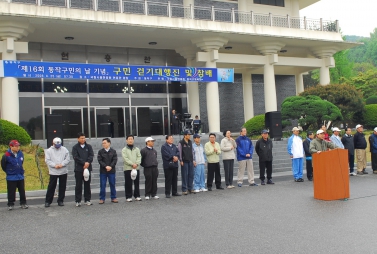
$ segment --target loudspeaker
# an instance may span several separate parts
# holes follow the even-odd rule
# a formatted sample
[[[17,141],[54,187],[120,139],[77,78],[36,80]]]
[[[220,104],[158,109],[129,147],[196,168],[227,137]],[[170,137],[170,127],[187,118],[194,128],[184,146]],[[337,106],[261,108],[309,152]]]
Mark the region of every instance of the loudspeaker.
[[[281,112],[279,111],[271,111],[273,112],[269,112],[265,113],[265,125],[269,130],[269,134],[271,138],[277,139],[281,139],[282,137],[282,127]]]
[[[50,114],[45,116],[46,128],[47,148],[49,148],[52,144],[53,139],[56,137],[57,137],[61,138],[62,142],[62,146],[63,144],[63,126],[62,115],[54,115]]]

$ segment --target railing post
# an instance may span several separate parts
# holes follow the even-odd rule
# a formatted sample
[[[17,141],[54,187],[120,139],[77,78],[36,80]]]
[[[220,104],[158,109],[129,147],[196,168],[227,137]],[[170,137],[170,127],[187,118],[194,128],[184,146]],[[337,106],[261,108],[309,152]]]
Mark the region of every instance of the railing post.
[[[307,20],[305,15],[304,18],[304,30],[307,30]]]
[[[98,10],[98,1],[97,0],[93,0],[93,10],[96,11]]]
[[[190,9],[190,18],[193,19],[195,18],[194,14],[195,14],[194,10],[194,6],[191,4],[189,5]]]
[[[272,15],[270,12],[269,14],[270,26],[273,26],[273,20]]]
[[[255,12],[251,11],[251,24],[254,25],[255,24],[254,19],[254,13]]]
[[[336,32],[339,33],[339,21],[338,20],[334,21],[336,22]]]
[[[124,9],[123,0],[119,0],[119,12],[122,13],[124,12]]]
[[[233,7],[231,10],[231,13],[232,23],[235,23],[235,12]]]
[[[144,14],[147,15],[148,15],[148,4],[147,0],[145,0],[144,3]]]
[[[288,28],[291,28],[290,16],[288,14],[287,16],[287,24]]]
[[[211,8],[211,20],[214,21],[215,21],[215,10],[213,5]]]
[[[66,8],[70,8],[71,6],[71,0],[66,0]]]
[[[321,31],[325,30],[323,28],[323,20],[324,19],[320,18],[320,31]]]
[[[170,19],[172,15],[171,8],[171,3],[172,2],[168,1],[167,8],[168,8],[167,13],[168,11],[168,16]]]
[[[42,4],[42,0],[36,0],[36,4],[39,6],[43,5]]]

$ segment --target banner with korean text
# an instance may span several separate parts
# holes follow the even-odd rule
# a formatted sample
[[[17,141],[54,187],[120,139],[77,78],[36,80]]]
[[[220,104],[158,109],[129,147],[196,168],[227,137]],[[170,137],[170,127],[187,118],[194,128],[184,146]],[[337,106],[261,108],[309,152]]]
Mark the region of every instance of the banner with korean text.
[[[192,81],[205,82],[234,82],[234,69],[218,68],[184,67],[156,66],[137,66],[121,65],[99,64],[93,64],[58,62],[40,62],[32,61],[2,60],[0,63],[0,77],[28,78],[63,79],[79,79],[129,81],[184,81],[188,82]]]

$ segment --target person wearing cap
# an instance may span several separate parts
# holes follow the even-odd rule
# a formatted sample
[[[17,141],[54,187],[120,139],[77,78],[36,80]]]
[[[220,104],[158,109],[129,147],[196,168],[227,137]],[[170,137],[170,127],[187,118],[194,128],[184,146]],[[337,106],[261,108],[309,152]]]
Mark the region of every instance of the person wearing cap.
[[[369,174],[366,170],[366,165],[367,161],[366,154],[367,143],[365,138],[365,134],[363,132],[363,127],[361,124],[357,124],[356,127],[356,132],[354,135],[354,145],[357,163],[357,174],[360,175]]]
[[[153,137],[149,137],[145,139],[146,145],[147,146],[140,151],[141,155],[141,164],[139,165],[143,166],[144,170],[145,184],[145,199],[149,201],[150,197],[151,197],[155,199],[160,199],[157,195],[157,181],[159,172],[158,170],[157,151],[153,148],[154,146],[155,139],[151,138]]]
[[[62,144],[62,140],[58,137],[53,139],[52,146],[45,150],[45,161],[48,167],[50,177],[46,195],[45,202],[45,207],[49,207],[53,201],[55,191],[58,179],[59,181],[59,186],[58,199],[57,201],[59,206],[64,206],[64,201],[67,181],[68,169],[68,165],[70,161],[70,157],[69,152]]]
[[[344,148],[348,150],[348,160],[349,164],[350,176],[356,176],[356,174],[354,171],[354,138],[352,134],[351,135],[352,129],[350,128],[346,128],[346,132],[341,139],[342,143],[344,146]]]
[[[238,179],[237,178],[238,187],[242,187],[244,173],[246,168],[247,171],[249,186],[257,186],[259,185],[255,183],[254,176],[254,172],[252,158],[254,148],[251,140],[246,136],[247,132],[246,128],[242,127],[240,132],[240,136],[236,139],[237,149],[236,147],[237,153],[237,158],[239,166],[237,177]]]
[[[124,164],[123,163],[124,168],[125,188],[125,194],[127,202],[132,202],[132,197],[133,195],[136,201],[141,201],[140,194],[139,184],[140,180],[140,172],[139,167],[141,163],[141,156],[140,149],[134,145],[134,135],[126,135],[126,146],[122,150],[122,156]],[[136,175],[132,178],[132,171],[135,172],[136,170]],[[134,191],[133,188],[133,184],[134,186]]]
[[[321,128],[323,130],[324,134],[324,140],[328,142],[330,142],[330,138],[327,132],[327,128],[326,125],[322,125]]]
[[[233,172],[234,166],[235,152],[234,152],[237,147],[237,145],[235,141],[231,136],[231,131],[226,129],[223,133],[224,137],[221,141],[220,147],[221,147],[224,170],[226,187],[229,189],[234,188],[233,183]]]
[[[91,180],[92,164],[94,156],[94,152],[93,151],[92,146],[86,143],[86,138],[84,133],[80,132],[77,136],[78,143],[72,147],[72,156],[74,160],[75,164],[74,168],[76,184],[75,189],[75,197],[76,207],[80,207],[82,198],[82,185],[84,185],[84,196],[85,204],[89,206],[92,205],[91,200],[91,191],[90,184]],[[85,172],[89,170],[89,176],[86,180]]]
[[[311,141],[310,143],[309,150],[311,154],[315,153],[319,153],[333,149],[337,148],[337,147],[334,143],[325,141],[324,139],[325,133],[322,129],[319,129],[316,133],[316,138]]]
[[[194,120],[193,121],[194,134],[198,134],[201,126],[201,120],[200,120],[198,115],[196,115]]]
[[[193,149],[193,154],[194,176],[194,192],[205,192],[209,190],[205,188],[205,165],[207,161],[207,158],[205,153],[204,148],[200,141],[201,136],[197,134],[196,134],[192,137],[194,138]]]
[[[115,185],[116,181],[116,165],[118,158],[117,153],[115,149],[111,148],[111,140],[108,138],[103,138],[102,141],[102,146],[103,148],[98,151],[97,159],[100,166],[100,183],[99,204],[104,204],[106,196],[106,185],[107,179],[110,186],[110,190],[111,194],[110,195],[112,203],[119,203],[116,194],[116,189]]]
[[[216,189],[224,190],[224,189],[221,185],[221,176],[220,171],[219,156],[221,153],[221,148],[218,142],[216,142],[216,136],[214,133],[210,133],[209,136],[209,142],[206,143],[204,147],[207,158],[208,164],[207,181],[207,185],[208,191],[212,191],[212,189],[213,179],[215,175],[215,181]]]
[[[161,148],[161,152],[163,164],[164,173],[165,177],[165,192],[166,198],[170,198],[172,193],[172,196],[182,196],[178,192],[177,182],[178,180],[179,151],[175,144],[174,145],[174,140],[172,135],[167,135],[165,144]]]
[[[344,146],[339,135],[340,133],[340,129],[336,127],[335,127],[331,130],[333,131],[333,135],[330,137],[330,141],[334,143],[338,148],[340,148],[344,149]]]
[[[374,174],[377,174],[377,127],[375,127],[374,130],[373,134],[370,135],[369,140],[371,156],[372,168]]]
[[[288,154],[289,154],[292,161],[292,169],[295,183],[296,182],[304,182],[303,175],[303,158],[304,154],[302,138],[299,135],[299,128],[295,126],[292,130],[293,134],[292,135],[288,140],[287,151],[288,149]]]
[[[187,131],[184,131],[184,136],[182,140],[178,143],[178,148],[180,155],[181,173],[182,189],[182,193],[183,195],[187,195],[189,193],[195,193],[194,190],[193,186],[194,176],[193,157],[192,146],[192,142],[190,139],[191,132],[189,130],[185,130]]]
[[[256,143],[255,150],[258,155],[259,159],[260,176],[259,178],[261,181],[261,185],[265,185],[265,171],[267,174],[267,184],[275,184],[272,180],[272,162],[273,158],[272,151],[273,145],[272,141],[268,137],[269,131],[267,130],[262,130],[261,135],[262,136]]]
[[[308,131],[307,134],[307,136],[303,143],[303,148],[305,153],[307,177],[308,180],[311,181],[313,180],[313,174],[312,159],[312,155],[310,152],[310,144],[314,137],[314,133],[312,131]]]
[[[20,148],[20,143],[16,140],[11,140],[9,144],[9,148],[2,157],[1,164],[2,169],[6,174],[7,188],[8,206],[8,210],[13,210],[14,206],[16,189],[18,189],[19,194],[20,198],[20,207],[27,210],[28,206],[26,200],[25,188],[24,177],[24,167],[23,169],[24,156]]]

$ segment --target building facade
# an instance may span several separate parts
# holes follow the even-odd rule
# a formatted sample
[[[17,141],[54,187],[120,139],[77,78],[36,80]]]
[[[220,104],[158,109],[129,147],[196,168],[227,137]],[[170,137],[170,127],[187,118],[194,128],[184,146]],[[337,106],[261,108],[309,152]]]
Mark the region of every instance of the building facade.
[[[167,82],[84,80],[34,79],[18,79],[10,77],[1,79],[1,118],[11,121],[25,128],[34,139],[45,139],[45,114],[62,114],[64,138],[74,138],[77,132],[83,131],[90,137],[109,137],[113,124],[115,137],[122,137],[130,133],[140,136],[167,134],[170,130],[170,113],[173,108],[180,113],[188,112],[201,117],[204,131],[218,132],[227,129],[235,131],[247,120],[258,114],[279,110],[284,98],[300,93],[303,89],[302,75],[311,70],[320,69],[320,84],[325,85],[330,83],[329,68],[334,66],[333,53],[356,45],[342,41],[338,21],[314,20],[299,16],[299,10],[319,1],[313,0],[249,0],[227,1],[193,0],[156,1],[54,0],[0,0],[0,51],[2,60],[25,60],[32,61],[161,66],[182,66],[220,68],[235,68],[235,83],[204,82]]]

